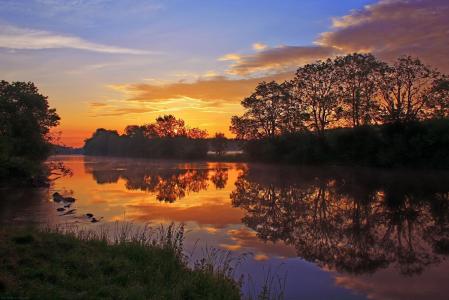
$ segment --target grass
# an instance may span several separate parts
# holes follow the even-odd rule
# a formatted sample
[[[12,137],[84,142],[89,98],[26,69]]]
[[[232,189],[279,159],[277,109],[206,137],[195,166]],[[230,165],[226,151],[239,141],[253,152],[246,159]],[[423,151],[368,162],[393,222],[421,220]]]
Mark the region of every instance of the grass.
[[[214,268],[210,263],[204,260],[190,269],[182,252],[184,229],[180,226],[161,227],[155,230],[146,227],[138,229],[125,225],[112,230],[88,231],[56,228],[56,229],[0,228],[0,298],[53,299],[240,299],[240,285],[231,276],[230,266],[225,266],[226,270]]]

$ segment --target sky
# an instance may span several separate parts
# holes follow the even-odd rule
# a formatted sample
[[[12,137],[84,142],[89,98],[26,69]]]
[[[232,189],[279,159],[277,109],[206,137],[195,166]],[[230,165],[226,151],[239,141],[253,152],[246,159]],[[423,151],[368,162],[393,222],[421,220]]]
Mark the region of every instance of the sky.
[[[55,131],[63,144],[78,147],[98,128],[114,129],[122,132],[126,125],[151,123],[158,115],[172,114],[185,120],[188,126],[204,128],[212,135],[219,130],[230,136],[229,128],[231,116],[243,113],[239,102],[251,93],[260,80],[290,80],[295,69],[304,64],[317,60],[353,52],[370,52],[389,62],[402,55],[416,56],[445,73],[449,73],[449,0],[352,0],[342,1],[308,0],[226,0],[120,0],[0,0],[0,79],[11,81],[33,81],[61,116],[61,123]]]

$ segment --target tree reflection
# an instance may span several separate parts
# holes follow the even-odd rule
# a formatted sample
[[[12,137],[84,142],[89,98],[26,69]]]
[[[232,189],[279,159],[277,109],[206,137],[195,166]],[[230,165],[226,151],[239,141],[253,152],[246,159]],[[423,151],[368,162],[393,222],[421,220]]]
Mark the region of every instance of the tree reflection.
[[[96,182],[100,184],[117,182],[122,178],[125,182],[125,187],[129,190],[139,190],[155,194],[157,200],[171,203],[183,198],[190,193],[196,193],[207,189],[209,184],[209,179],[214,184],[217,189],[225,186],[228,179],[228,170],[225,168],[207,169],[195,168],[187,166],[174,166],[170,167],[164,166],[154,166],[138,164],[135,165],[127,164],[121,168],[119,164],[107,164],[95,163],[85,165],[87,172],[91,173]],[[210,173],[214,174],[209,178]]]
[[[373,272],[395,263],[402,274],[410,275],[422,272],[426,266],[440,262],[449,252],[449,176],[445,174],[407,174],[368,170],[351,170],[336,168],[321,171],[309,168],[298,171],[272,168],[260,170],[256,167],[250,169],[239,177],[231,197],[234,206],[243,208],[245,212],[244,223],[256,231],[261,239],[275,242],[280,240],[295,246],[299,256],[329,268],[356,274]]]
[[[215,169],[213,174],[210,178],[210,179],[213,183],[217,189],[221,189],[225,188],[226,184],[228,180],[228,170],[227,168],[219,167]]]

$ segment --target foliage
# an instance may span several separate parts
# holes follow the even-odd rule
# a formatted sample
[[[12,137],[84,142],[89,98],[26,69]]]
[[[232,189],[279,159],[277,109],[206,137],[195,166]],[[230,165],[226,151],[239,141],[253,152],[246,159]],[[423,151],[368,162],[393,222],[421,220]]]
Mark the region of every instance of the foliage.
[[[211,141],[211,145],[213,150],[215,151],[217,155],[221,156],[225,154],[227,145],[227,139],[224,134],[224,133],[217,132],[214,137]]]
[[[340,87],[339,85],[341,77],[333,61],[329,59],[328,60],[306,65],[298,69],[293,83],[295,90],[295,97],[298,101],[306,103],[305,109],[310,115],[310,127],[320,135],[322,135],[327,127],[333,124],[341,118],[342,110],[340,99]]]
[[[381,72],[379,89],[380,93],[381,101],[383,105],[381,115],[385,123],[392,122],[405,122],[426,119],[435,115],[435,111],[431,105],[431,101],[432,89],[434,82],[438,81],[440,76],[436,71],[424,65],[419,59],[415,59],[411,57],[402,57],[397,60],[393,66],[385,66]]]
[[[261,82],[251,96],[241,101],[245,111],[243,115],[232,117],[230,130],[239,138],[247,140],[245,150],[250,159],[306,163],[361,164],[387,167],[400,166],[411,166],[449,168],[449,158],[444,149],[449,146],[448,139],[449,121],[445,120],[449,115],[449,82],[448,77],[425,65],[419,59],[408,56],[398,58],[394,64],[390,65],[369,54],[353,54],[313,63],[298,68],[294,80],[282,84]],[[292,118],[297,124],[291,126]]]
[[[101,128],[96,130],[92,137],[85,141],[84,149],[84,153],[88,155],[95,155],[118,156],[149,158],[160,158],[195,159],[207,156],[208,145],[204,138],[207,136],[207,132],[197,128],[190,128],[186,127],[184,121],[171,115],[161,117],[157,118],[155,123],[146,124],[142,126],[134,125],[126,126],[124,135],[121,135],[116,131]]]
[[[357,165],[390,167],[449,168],[449,154],[447,150],[449,146],[449,119],[438,119],[404,124],[398,123],[388,124],[380,126],[362,126],[355,128],[328,129],[322,137],[309,132],[248,141],[245,148],[246,153],[250,159],[272,161],[307,164],[326,164]]]
[[[418,58],[407,56],[398,58],[394,64],[390,65],[379,60],[371,54],[361,54],[355,53],[306,65],[297,69],[295,77],[292,81],[279,84],[275,82],[260,82],[252,95],[242,100],[241,104],[245,110],[243,116],[232,116],[230,129],[239,139],[254,140],[295,134],[309,130],[322,137],[327,129],[341,127],[356,127],[370,125],[379,125],[391,123],[405,123],[449,116],[448,77],[423,64]]]
[[[54,109],[49,108],[47,97],[40,94],[36,86],[30,82],[14,82],[0,81],[0,181],[16,179],[22,183],[35,183],[40,180],[42,180],[43,174],[42,162],[46,159],[49,153],[51,140],[50,129],[59,124],[59,117]]]
[[[342,57],[337,57],[334,62],[340,81],[340,90],[339,94],[344,108],[343,114],[347,124],[353,127],[372,124],[376,121],[376,117],[380,112],[380,105],[375,99],[379,83],[380,71],[385,68],[385,64],[379,61],[372,54],[360,54],[356,53]]]

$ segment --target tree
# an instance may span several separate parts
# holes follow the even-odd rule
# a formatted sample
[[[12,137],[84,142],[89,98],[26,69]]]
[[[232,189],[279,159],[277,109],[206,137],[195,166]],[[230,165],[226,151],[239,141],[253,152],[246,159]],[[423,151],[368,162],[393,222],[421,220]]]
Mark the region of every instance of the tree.
[[[86,154],[92,155],[128,156],[133,157],[160,158],[198,158],[207,156],[207,142],[205,139],[207,135],[207,131],[196,128],[188,128],[182,119],[178,119],[171,114],[156,118],[156,122],[143,125],[130,125],[125,128],[123,135],[119,135],[117,131],[113,130],[99,129],[88,139],[85,142],[84,150]]]
[[[417,58],[406,56],[398,59],[393,66],[389,66],[385,65],[381,71],[380,92],[382,103],[383,122],[387,123],[400,123],[424,119],[430,117],[431,102],[432,84],[438,77],[438,73],[425,65]]]
[[[340,75],[341,85],[341,96],[346,107],[344,115],[353,127],[370,124],[374,122],[378,117],[380,108],[375,98],[378,92],[379,72],[384,65],[371,54],[362,54],[354,53],[354,54],[338,57],[334,61],[335,67]]]
[[[51,128],[57,126],[60,118],[57,114],[55,109],[49,108],[47,97],[40,94],[37,87],[31,82],[14,82],[0,81],[0,177],[8,178],[15,177],[19,175],[30,178],[38,175],[42,172],[41,163],[49,155],[51,138],[50,132]]]
[[[176,119],[176,117],[172,115],[165,115],[157,118],[156,123],[148,125],[147,126],[148,133],[147,134],[148,136],[167,137],[186,136],[186,132],[185,123],[182,119]]]
[[[311,117],[310,125],[321,137],[324,133],[325,129],[339,120],[342,114],[342,105],[339,101],[340,89],[340,77],[331,59],[324,61],[319,61],[315,63],[306,65],[298,69],[292,84],[296,90],[295,97],[298,101],[304,102]]]
[[[186,127],[184,120],[180,119],[176,119],[176,117],[172,115],[164,115],[157,118],[155,123],[152,123],[141,126],[143,130],[144,135],[148,138],[157,138],[155,137],[163,138],[186,137],[194,139],[204,139],[207,135],[207,131],[197,128],[190,128]]]
[[[85,140],[84,150],[86,154],[91,155],[121,155],[123,148],[122,140],[116,130],[109,130],[102,128],[98,128],[92,136],[92,137]]]
[[[214,151],[215,151],[217,155],[222,156],[225,154],[227,143],[227,139],[224,134],[225,133],[217,132],[212,140],[212,147]]]
[[[449,118],[449,77],[443,76],[435,80],[432,86],[432,91],[430,103],[430,106],[433,107],[432,112],[432,117],[437,118]]]
[[[206,138],[208,134],[206,130],[204,130],[197,128],[187,128],[186,133],[187,133],[187,137],[191,139],[204,139]]]
[[[242,117],[236,116],[232,117],[230,130],[237,135],[238,138],[249,139],[271,137],[284,133],[287,131],[295,130],[300,127],[297,123],[301,119],[292,119],[293,114],[287,113],[292,103],[290,97],[288,83],[279,84],[273,81],[271,82],[263,82],[259,83],[252,95],[244,99],[241,103],[246,110]]]

